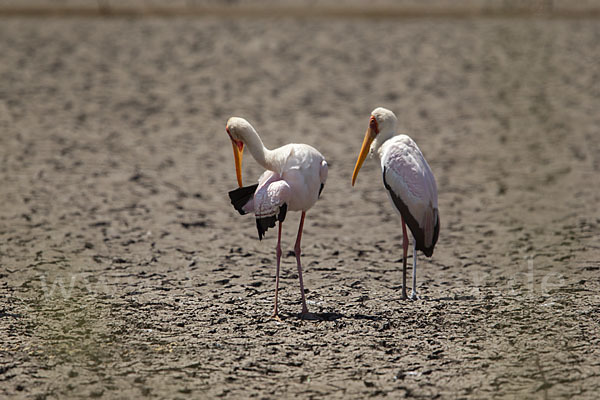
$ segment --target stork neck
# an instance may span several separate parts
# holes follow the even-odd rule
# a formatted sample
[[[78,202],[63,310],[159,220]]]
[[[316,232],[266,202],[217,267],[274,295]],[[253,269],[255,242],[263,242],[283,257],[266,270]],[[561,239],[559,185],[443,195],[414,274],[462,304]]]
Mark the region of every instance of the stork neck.
[[[249,151],[257,162],[259,164],[265,168],[273,171],[273,152],[265,147],[262,141],[259,136],[255,130],[250,130],[252,131],[248,131],[244,137],[244,141]]]
[[[389,130],[389,131],[380,132],[379,134],[373,142],[371,146],[371,151],[372,155],[373,153],[377,155],[379,159],[381,159],[382,153],[382,147],[385,142],[393,137],[395,134],[393,130]]]

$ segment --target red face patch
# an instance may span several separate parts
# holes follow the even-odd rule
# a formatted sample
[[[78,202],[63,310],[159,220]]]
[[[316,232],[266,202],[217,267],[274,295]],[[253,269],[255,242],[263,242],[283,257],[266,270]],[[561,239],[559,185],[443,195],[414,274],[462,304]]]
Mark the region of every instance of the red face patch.
[[[371,115],[369,125],[372,130],[377,134],[379,133],[378,124],[376,119],[373,115],[372,117]]]

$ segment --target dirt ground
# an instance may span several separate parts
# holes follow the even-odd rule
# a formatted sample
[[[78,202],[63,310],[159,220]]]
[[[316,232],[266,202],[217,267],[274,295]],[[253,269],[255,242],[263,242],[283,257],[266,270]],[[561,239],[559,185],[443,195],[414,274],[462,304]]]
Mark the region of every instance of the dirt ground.
[[[597,398],[600,387],[600,24],[597,19],[495,18],[480,19],[156,18],[15,18],[0,18],[0,397],[7,398],[318,398],[414,397],[437,398]],[[259,243],[252,216],[240,217],[230,205],[226,192],[237,187],[231,147],[224,128],[229,115],[250,119],[270,148],[294,141],[312,144],[324,154],[331,167],[322,199],[307,214],[303,244],[304,279],[309,307],[321,320],[299,320],[300,296],[292,248],[300,215],[288,212],[283,234],[284,252],[280,298],[282,322],[270,319],[274,296],[275,230]],[[349,182],[372,108],[384,106],[396,112],[402,129],[418,142],[438,180],[441,235],[432,259],[420,258],[419,301],[399,301],[401,270],[401,227],[386,195],[377,163],[367,159],[354,189]],[[251,183],[263,172],[248,154],[244,162],[244,183]]]

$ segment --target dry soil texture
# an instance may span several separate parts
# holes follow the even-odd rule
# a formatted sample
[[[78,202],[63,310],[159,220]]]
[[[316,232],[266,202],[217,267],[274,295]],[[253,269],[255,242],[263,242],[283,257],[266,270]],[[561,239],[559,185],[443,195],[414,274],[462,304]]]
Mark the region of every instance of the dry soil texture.
[[[361,398],[372,397],[479,398],[596,398],[600,389],[600,74],[600,23],[593,19],[409,19],[181,18],[111,19],[59,18],[3,18],[0,28],[0,398],[218,398]],[[330,162],[329,179],[320,201],[308,212],[303,243],[306,296],[319,321],[299,320],[300,296],[292,251],[299,214],[290,212],[283,228],[284,252],[280,304],[283,322],[270,319],[274,290],[275,232],[259,243],[252,216],[240,217],[229,204],[227,191],[237,187],[230,144],[224,129],[227,117],[244,116],[255,125],[270,148],[296,140],[316,146]],[[371,109],[381,105],[396,111],[402,129],[417,141],[437,177],[442,227],[434,258],[420,258],[419,301],[400,301],[401,228],[383,187],[379,165],[368,159],[353,189],[350,178]],[[244,166],[245,183],[252,183],[262,171],[248,154]]]

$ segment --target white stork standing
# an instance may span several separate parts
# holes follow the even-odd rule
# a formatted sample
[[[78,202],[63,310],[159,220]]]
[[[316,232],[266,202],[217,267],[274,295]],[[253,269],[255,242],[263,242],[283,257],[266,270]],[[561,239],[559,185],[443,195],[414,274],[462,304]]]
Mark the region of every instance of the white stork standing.
[[[228,193],[232,204],[241,215],[254,212],[260,241],[267,229],[279,222],[278,237],[276,249],[277,259],[275,301],[273,317],[278,319],[278,292],[281,251],[281,238],[282,224],[288,211],[302,211],[296,242],[294,249],[296,258],[302,301],[302,317],[310,317],[305,299],[300,256],[301,252],[301,239],[306,211],[312,207],[319,197],[327,179],[328,167],[324,157],[314,148],[305,144],[288,144],[273,150],[267,149],[250,123],[243,118],[233,117],[227,121],[226,130],[232,142],[236,172],[239,188]],[[267,170],[259,179],[258,184],[242,187],[242,157],[245,145],[256,161]]]
[[[431,257],[438,238],[440,223],[437,200],[437,188],[434,176],[428,164],[418,146],[408,135],[396,135],[396,127],[397,119],[392,111],[380,107],[373,110],[358,159],[355,166],[352,178],[353,187],[358,173],[365,159],[369,153],[377,155],[380,160],[383,173],[383,182],[390,198],[401,217],[403,236],[403,277],[402,298],[406,300],[406,279],[408,240],[406,229],[407,223],[413,236],[413,286],[411,298],[417,300],[416,285],[417,250],[421,250],[427,257]]]

